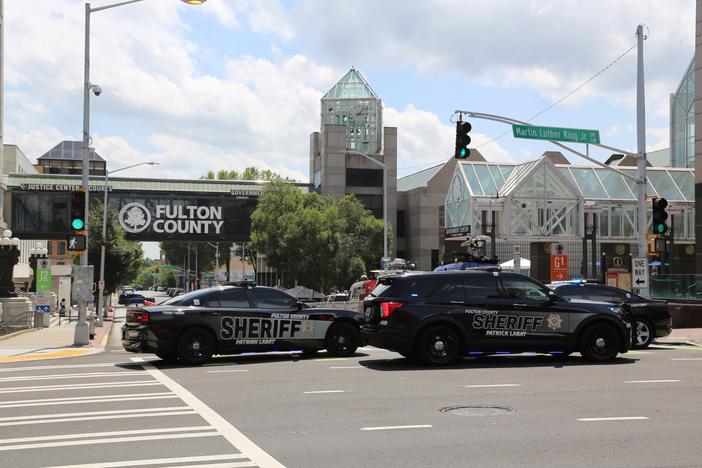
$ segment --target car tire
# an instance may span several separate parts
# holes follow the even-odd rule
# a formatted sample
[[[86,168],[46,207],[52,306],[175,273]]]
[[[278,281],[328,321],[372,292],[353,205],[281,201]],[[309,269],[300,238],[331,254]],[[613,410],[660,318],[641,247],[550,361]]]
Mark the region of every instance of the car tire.
[[[311,358],[316,356],[319,350],[315,349],[303,349],[301,354],[303,358]]]
[[[634,339],[632,346],[633,349],[645,349],[651,344],[655,337],[655,331],[651,323],[648,319],[641,317],[635,317],[633,325],[635,330]]]
[[[177,360],[177,355],[173,353],[153,353],[159,358],[167,362],[173,362]]]
[[[450,327],[443,325],[434,325],[425,330],[420,336],[417,343],[417,355],[423,363],[434,365],[446,365],[450,364],[458,359],[461,346],[460,339],[458,333]]]
[[[348,357],[353,355],[356,351],[360,342],[360,334],[359,330],[350,324],[346,323],[336,323],[331,326],[328,331],[325,340],[325,346],[328,354],[332,356],[343,357]]]
[[[416,353],[412,352],[399,352],[400,355],[407,359],[411,361],[413,361],[417,359]]]
[[[614,360],[619,352],[621,345],[621,339],[616,329],[611,325],[599,323],[601,324],[595,324],[585,329],[580,340],[579,350],[582,356],[587,360],[593,362],[608,362]]]
[[[215,341],[211,333],[206,329],[200,327],[187,329],[180,337],[178,341],[177,352],[177,357],[184,363],[191,365],[202,365],[210,360],[215,351]]]

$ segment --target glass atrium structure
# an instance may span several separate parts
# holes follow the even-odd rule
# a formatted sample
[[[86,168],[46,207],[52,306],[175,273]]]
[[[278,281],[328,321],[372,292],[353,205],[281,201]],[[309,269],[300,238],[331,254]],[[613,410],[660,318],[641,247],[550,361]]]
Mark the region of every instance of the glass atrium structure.
[[[373,91],[367,82],[357,70],[351,68],[349,72],[321,98],[321,120],[322,124],[346,125],[346,148],[355,150],[370,154],[378,154],[382,146],[382,102]]]
[[[518,164],[483,162],[462,162],[457,165],[445,202],[446,228],[464,232],[468,231],[474,235],[486,233],[483,226],[492,211],[496,211],[496,235],[498,240],[541,241],[580,241],[585,233],[585,213],[598,212],[597,235],[601,241],[637,243],[637,190],[635,182],[611,170],[601,167],[555,164],[545,156],[536,160]],[[694,243],[694,170],[685,168],[647,168],[648,195],[666,198],[675,215],[674,228],[676,243]],[[622,172],[636,176],[636,167],[618,167]],[[647,217],[650,227],[651,219],[650,212]]]
[[[681,167],[694,168],[695,163],[694,142],[695,129],[694,114],[695,84],[695,63],[694,57],[675,93],[671,94],[670,98],[671,138],[672,162],[674,167]]]

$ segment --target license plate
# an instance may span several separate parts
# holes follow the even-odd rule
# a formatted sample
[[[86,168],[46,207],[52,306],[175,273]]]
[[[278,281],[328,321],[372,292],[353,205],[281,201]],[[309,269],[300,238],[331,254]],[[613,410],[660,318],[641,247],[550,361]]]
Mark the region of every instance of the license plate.
[[[126,333],[126,337],[129,338],[136,338],[140,337],[140,332],[138,331],[132,330],[128,330]]]

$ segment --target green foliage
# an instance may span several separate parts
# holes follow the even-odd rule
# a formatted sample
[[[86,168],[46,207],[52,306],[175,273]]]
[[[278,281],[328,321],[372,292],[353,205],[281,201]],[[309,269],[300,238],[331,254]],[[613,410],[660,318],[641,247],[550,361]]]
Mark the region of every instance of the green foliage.
[[[188,248],[190,252],[190,269],[194,273],[197,259],[197,268],[198,272],[211,271],[215,265],[215,248],[204,242],[190,242],[192,243],[171,241],[169,242],[161,242],[160,247],[165,253],[167,263],[181,267],[187,267],[188,257]],[[229,260],[229,249],[227,243],[220,243],[220,264],[227,264]]]
[[[267,263],[281,272],[290,285],[295,281],[308,287],[319,290],[347,289],[358,277],[377,264],[382,255],[383,233],[383,221],[377,219],[359,203],[353,195],[346,195],[337,204],[329,197],[323,197],[316,193],[303,194],[298,188],[282,181],[274,181],[266,188],[252,217],[251,246],[266,257]]]
[[[131,283],[137,275],[142,265],[143,253],[139,242],[126,240],[123,229],[119,225],[115,211],[108,206],[107,213],[105,259],[105,291],[109,293],[115,292],[120,286]],[[103,205],[100,201],[96,201],[91,207],[89,215],[89,237],[88,252],[90,264],[95,265],[95,283],[99,280],[102,231]]]
[[[283,179],[281,176],[268,169],[261,170],[254,167],[247,167],[241,173],[236,170],[229,170],[223,169],[216,172],[211,170],[201,177],[201,179],[218,180],[259,180],[270,181]],[[283,180],[291,180],[286,178]]]

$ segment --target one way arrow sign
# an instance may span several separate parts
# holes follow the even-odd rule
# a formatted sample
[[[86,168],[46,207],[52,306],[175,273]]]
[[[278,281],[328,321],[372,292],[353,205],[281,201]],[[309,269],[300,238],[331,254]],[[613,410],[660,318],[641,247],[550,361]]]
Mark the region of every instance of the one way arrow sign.
[[[647,258],[643,257],[632,258],[632,280],[636,287],[640,289],[649,289],[649,278],[648,265]]]

